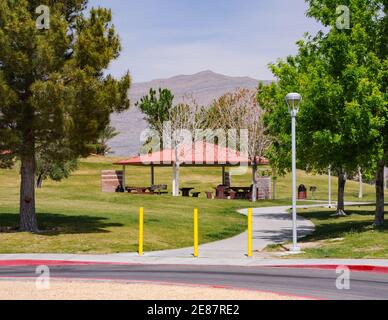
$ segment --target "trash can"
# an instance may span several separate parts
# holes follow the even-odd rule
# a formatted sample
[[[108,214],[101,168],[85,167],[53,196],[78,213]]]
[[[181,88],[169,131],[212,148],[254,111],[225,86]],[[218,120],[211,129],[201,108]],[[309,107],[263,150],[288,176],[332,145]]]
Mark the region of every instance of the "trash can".
[[[215,198],[214,197],[213,192],[206,192],[207,198],[207,199],[211,200]]]
[[[307,199],[307,189],[303,184],[299,186],[298,191],[298,200],[303,200]]]
[[[217,185],[216,194],[216,198],[219,199],[226,199],[226,198],[225,194],[228,187],[224,185],[219,185],[218,187]]]

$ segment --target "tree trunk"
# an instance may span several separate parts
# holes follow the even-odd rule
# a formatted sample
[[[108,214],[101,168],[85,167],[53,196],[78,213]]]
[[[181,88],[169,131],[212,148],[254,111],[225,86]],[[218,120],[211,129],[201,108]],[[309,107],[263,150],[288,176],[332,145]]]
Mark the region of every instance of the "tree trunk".
[[[178,146],[177,148],[176,142],[174,146],[175,157],[175,161],[173,164],[173,195],[174,197],[178,197],[180,192],[180,163],[178,151]]]
[[[276,200],[277,186],[277,171],[274,167],[272,172],[273,178],[273,200]]]
[[[383,161],[379,161],[378,165],[378,169],[376,175],[376,208],[375,221],[374,225],[378,227],[384,225],[384,213],[385,207],[384,190],[384,186],[385,162]]]
[[[180,168],[178,151],[178,147],[176,142],[174,142],[174,146],[175,160],[173,163],[173,196],[178,198],[180,190],[179,189],[179,170]]]
[[[257,192],[257,166],[256,161],[255,161],[252,167],[252,183],[253,187],[252,188],[252,202],[257,202],[258,195]]]
[[[179,196],[180,194],[180,163],[178,163],[180,162],[176,163],[176,176],[175,180],[176,196]]]
[[[362,199],[363,197],[363,177],[361,167],[358,168],[359,182],[359,199]]]
[[[37,179],[36,186],[39,190],[40,189],[42,188],[43,179],[43,175],[44,174],[40,173]]]
[[[338,176],[338,200],[336,216],[347,216],[345,212],[345,199],[344,201],[345,195],[345,187],[347,178],[346,177],[346,173],[345,173],[341,171]]]
[[[37,232],[38,228],[35,210],[35,157],[32,155],[23,155],[21,158],[21,177],[20,200],[20,231]]]

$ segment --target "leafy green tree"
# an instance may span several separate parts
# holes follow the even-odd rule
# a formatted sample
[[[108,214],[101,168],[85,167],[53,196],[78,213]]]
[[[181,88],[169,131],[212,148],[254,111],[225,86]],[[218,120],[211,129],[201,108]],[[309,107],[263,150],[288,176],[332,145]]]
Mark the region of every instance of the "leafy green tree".
[[[388,70],[388,21],[387,16],[388,4],[387,0],[307,0],[310,6],[307,14],[331,29],[323,45],[331,62],[332,67],[336,69],[344,84],[345,93],[347,104],[347,121],[351,139],[371,138],[369,146],[375,151],[371,157],[361,149],[365,146],[361,143],[359,148],[361,159],[360,163],[366,163],[375,162],[368,167],[376,167],[376,214],[375,225],[380,226],[384,224],[384,169],[388,154],[387,141],[387,128],[388,102],[387,96]],[[338,24],[344,16],[343,8],[349,8],[349,28],[338,30]]]
[[[30,0],[0,0],[0,102],[0,149],[11,151],[15,159],[19,159],[21,164],[20,213],[20,230],[34,232],[38,230],[35,208],[35,180],[37,155],[44,155],[46,148],[54,143],[59,145],[61,150],[66,150],[65,160],[89,155],[92,150],[92,144],[109,123],[109,117],[112,112],[120,112],[129,108],[128,93],[131,81],[128,73],[119,81],[106,74],[106,70],[112,60],[118,57],[121,49],[119,38],[111,22],[112,18],[110,10],[101,8],[91,9],[89,14],[85,14],[87,0]],[[39,16],[36,12],[36,8],[41,5],[49,6],[49,29],[38,28]]]
[[[163,126],[164,122],[169,121],[170,113],[173,108],[173,103],[174,97],[170,90],[164,89],[159,88],[158,93],[153,89],[151,88],[148,95],[144,96],[136,105],[139,109],[145,116],[145,119],[149,125],[151,129],[157,131],[160,137],[164,136],[163,135]]]
[[[57,154],[53,156],[52,154],[46,152],[40,155],[36,155],[36,178],[37,176],[36,185],[37,188],[42,188],[43,181],[49,178],[55,181],[61,181],[69,177],[72,172],[78,168],[78,159],[74,159],[58,158]]]
[[[298,41],[299,50],[298,55],[270,66],[279,81],[269,86],[260,86],[258,98],[261,104],[267,109],[269,130],[275,137],[272,154],[280,169],[290,169],[290,122],[287,107],[284,102],[284,97],[288,92],[299,91],[304,98],[298,117],[298,148],[299,166],[319,172],[325,172],[330,165],[339,177],[338,204],[338,214],[344,214],[344,192],[347,173],[353,174],[359,166],[366,168],[376,167],[377,160],[382,157],[384,138],[382,132],[386,118],[386,101],[382,84],[383,66],[378,52],[381,45],[374,42],[381,37],[380,31],[382,1],[353,0],[343,1],[309,0],[310,8],[307,15],[314,17],[329,29],[326,33],[320,32],[314,37],[307,35],[304,41]],[[352,19],[351,27],[347,29],[338,28],[339,15],[337,8],[341,5],[349,5]]]

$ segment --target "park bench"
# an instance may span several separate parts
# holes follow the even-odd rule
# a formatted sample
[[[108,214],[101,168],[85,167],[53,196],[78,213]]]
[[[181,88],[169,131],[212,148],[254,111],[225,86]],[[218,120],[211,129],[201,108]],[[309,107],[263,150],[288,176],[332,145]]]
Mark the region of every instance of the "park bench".
[[[181,188],[180,191],[182,192],[182,196],[185,197],[190,197],[190,193],[193,189],[194,191],[194,188]]]

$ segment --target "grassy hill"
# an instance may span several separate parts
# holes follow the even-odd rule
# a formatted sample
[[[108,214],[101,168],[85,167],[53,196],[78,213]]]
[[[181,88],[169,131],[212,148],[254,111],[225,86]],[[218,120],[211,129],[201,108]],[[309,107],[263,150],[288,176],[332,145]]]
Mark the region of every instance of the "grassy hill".
[[[230,237],[243,232],[246,228],[245,218],[239,215],[236,210],[253,205],[247,201],[230,201],[208,200],[202,195],[200,199],[186,198],[173,198],[168,195],[160,196],[145,196],[102,193],[100,189],[100,171],[104,169],[114,169],[111,163],[118,159],[110,158],[92,157],[82,161],[78,170],[68,179],[60,182],[45,181],[41,190],[37,190],[37,206],[39,225],[42,231],[38,234],[17,233],[13,231],[18,221],[19,181],[19,167],[9,170],[0,170],[0,253],[25,253],[29,252],[40,253],[98,253],[135,252],[137,248],[137,235],[138,231],[137,220],[139,206],[145,207],[145,251],[185,247],[192,245],[192,212],[195,207],[200,209],[200,242],[205,243]],[[182,186],[194,187],[201,192],[211,191],[221,181],[221,170],[210,168],[183,168],[181,174]],[[278,180],[278,201],[259,201],[255,206],[289,205],[291,177],[287,176]],[[303,183],[307,186],[314,185],[318,187],[317,198],[327,199],[327,177],[307,175],[300,171],[298,175],[298,184]],[[150,168],[128,168],[126,180],[128,185],[146,186],[150,184]],[[156,184],[171,184],[172,168],[156,169]],[[348,182],[346,200],[351,201],[357,200],[358,188],[357,182]],[[250,186],[250,174],[233,177],[233,185]],[[365,200],[374,200],[374,187],[365,185]],[[336,179],[333,177],[333,200],[335,197]]]

